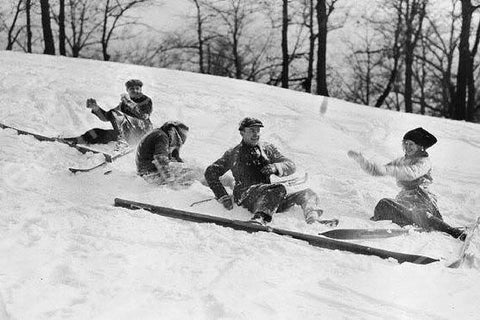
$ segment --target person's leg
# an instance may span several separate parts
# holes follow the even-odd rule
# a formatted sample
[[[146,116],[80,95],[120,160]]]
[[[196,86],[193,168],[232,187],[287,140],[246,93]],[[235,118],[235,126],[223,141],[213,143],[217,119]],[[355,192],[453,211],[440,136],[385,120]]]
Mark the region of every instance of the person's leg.
[[[274,213],[277,212],[279,205],[286,195],[287,192],[284,186],[280,184],[259,184],[251,187],[247,192],[247,193],[240,204],[254,214],[254,218],[261,218],[266,222],[270,222]]]
[[[410,225],[416,225],[427,230],[435,230],[447,233],[456,238],[462,238],[463,234],[462,230],[450,226],[441,219],[431,213],[421,209],[417,209],[413,208],[409,209],[397,202],[391,199],[381,199],[375,208],[374,215],[371,219],[375,221],[384,220],[391,220],[392,222],[401,226]]]
[[[374,221],[387,220],[391,220],[392,222],[402,226],[414,224],[413,218],[408,209],[394,200],[385,198],[379,201],[376,206],[374,210],[374,216],[370,219]],[[421,226],[425,223],[422,222],[418,223],[420,221],[417,221],[417,225]]]
[[[114,130],[108,130],[95,128],[88,131],[78,137],[69,138],[65,138],[62,140],[69,142],[77,144],[105,144],[118,139],[118,133]]]
[[[280,204],[277,212],[281,212],[285,211],[291,207],[295,205],[299,205],[302,209],[307,223],[313,223],[323,214],[323,210],[319,208],[319,203],[320,201],[318,196],[312,189],[308,188],[303,190],[292,193],[287,195]]]

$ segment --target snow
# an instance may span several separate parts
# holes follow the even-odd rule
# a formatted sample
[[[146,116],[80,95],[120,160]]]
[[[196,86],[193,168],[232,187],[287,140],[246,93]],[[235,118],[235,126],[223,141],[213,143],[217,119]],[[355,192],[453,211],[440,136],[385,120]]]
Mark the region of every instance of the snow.
[[[112,206],[115,197],[237,219],[249,219],[250,213],[239,207],[228,213],[214,200],[190,208],[190,202],[212,197],[210,190],[197,182],[186,190],[176,190],[149,184],[135,174],[134,154],[127,155],[104,169],[72,175],[67,167],[86,167],[101,162],[101,155],[83,154],[63,144],[37,141],[32,136],[20,136],[11,130],[0,130],[0,319],[426,319],[479,319],[480,277],[479,240],[471,242],[469,263],[458,270],[445,267],[460,253],[462,242],[438,232],[424,233],[414,232],[400,237],[354,242],[395,251],[425,255],[440,259],[436,264],[417,265],[313,247],[304,242],[266,233],[251,234],[208,224],[199,224],[153,215],[143,210],[133,211]],[[349,149],[362,151],[368,158],[387,161],[401,155],[401,138],[407,130],[421,126],[437,136],[440,142],[429,150],[435,167],[432,189],[438,196],[440,209],[446,221],[457,226],[470,225],[480,213],[480,125],[382,110],[249,82],[169,70],[87,60],[25,54],[2,51],[0,55],[0,98],[3,102],[0,122],[48,136],[75,136],[92,127],[108,127],[85,109],[85,100],[93,96],[101,106],[112,107],[117,104],[127,78],[141,78],[144,82],[144,91],[154,102],[153,123],[159,125],[168,120],[179,120],[191,127],[191,133],[181,154],[189,165],[204,168],[241,140],[236,125],[245,116],[259,117],[264,123],[262,139],[272,142],[296,162],[301,172],[309,172],[308,185],[321,196],[325,219],[339,217],[341,228],[396,227],[389,222],[373,222],[369,220],[376,202],[383,197],[392,197],[399,191],[392,178],[367,176],[346,154]],[[273,226],[313,234],[328,230],[326,226],[306,225],[298,207],[274,217]]]

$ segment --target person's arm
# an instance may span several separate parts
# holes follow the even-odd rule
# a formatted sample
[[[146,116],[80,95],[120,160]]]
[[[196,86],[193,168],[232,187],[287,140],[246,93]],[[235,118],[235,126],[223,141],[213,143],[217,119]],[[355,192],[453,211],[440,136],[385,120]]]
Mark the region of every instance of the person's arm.
[[[270,144],[264,147],[268,150],[268,157],[271,164],[267,165],[261,169],[262,173],[267,175],[274,174],[280,177],[285,176],[291,175],[296,171],[296,167],[294,162],[283,155],[278,150],[274,145]]]
[[[225,196],[229,196],[225,188],[220,181],[220,177],[224,175],[227,171],[231,169],[232,166],[231,161],[233,149],[231,149],[224,153],[222,157],[209,166],[207,168],[204,175],[208,185],[214,194],[217,199],[220,199]]]
[[[399,180],[408,181],[414,180],[428,173],[431,168],[431,165],[428,157],[423,157],[411,164],[407,164],[400,158],[391,162],[386,165],[382,165],[366,159],[361,153],[350,151],[347,154],[356,161],[364,171],[373,176],[382,176],[389,175],[394,177]]]
[[[107,122],[111,121],[110,120],[109,112],[106,111],[101,108],[97,103],[95,99],[91,98],[89,98],[86,103],[87,107],[88,108],[92,110],[90,111],[102,121]]]
[[[171,155],[173,159],[174,158],[177,162],[182,162],[182,163],[184,162],[182,158],[180,156],[180,148],[180,147],[173,150]]]
[[[410,181],[415,180],[423,176],[428,173],[431,169],[431,164],[428,157],[419,158],[411,164],[406,164],[401,161],[396,160],[390,163],[385,166],[386,174],[394,177],[399,180],[406,181]]]
[[[169,152],[168,148],[169,144],[168,136],[161,133],[158,137],[154,147],[153,155],[153,159],[152,163],[154,164],[158,171],[161,175],[168,176],[168,165],[170,161],[169,158]]]

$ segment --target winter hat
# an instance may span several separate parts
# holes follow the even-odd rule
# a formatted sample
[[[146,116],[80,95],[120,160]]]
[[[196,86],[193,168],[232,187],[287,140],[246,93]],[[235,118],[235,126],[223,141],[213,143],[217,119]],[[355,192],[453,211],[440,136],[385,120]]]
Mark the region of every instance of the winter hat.
[[[262,122],[256,118],[246,117],[240,122],[239,126],[239,130],[241,131],[248,127],[252,127],[256,126],[260,127],[264,127]]]
[[[426,149],[434,145],[437,141],[436,137],[421,127],[417,128],[409,131],[404,135],[403,140],[410,140],[414,142],[418,145],[422,146]]]
[[[141,80],[135,79],[132,79],[128,80],[125,84],[125,85],[127,89],[132,87],[137,86],[141,87],[143,86],[143,82]]]
[[[174,128],[182,140],[182,144],[186,141],[187,135],[186,137],[188,130],[189,132],[189,127],[182,123],[183,122],[175,121],[167,121],[159,128],[165,132],[169,132],[170,128]]]

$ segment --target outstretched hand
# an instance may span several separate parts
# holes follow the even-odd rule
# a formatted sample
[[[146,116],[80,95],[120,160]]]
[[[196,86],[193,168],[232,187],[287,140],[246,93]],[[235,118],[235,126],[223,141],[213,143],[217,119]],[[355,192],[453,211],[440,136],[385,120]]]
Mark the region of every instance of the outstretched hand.
[[[363,156],[360,152],[356,152],[356,151],[349,150],[347,153],[348,156],[353,159],[357,161],[362,158],[363,158]]]
[[[99,108],[99,107],[95,99],[91,98],[89,98],[89,100],[88,98],[86,102],[86,106],[89,110],[90,109],[94,110]]]
[[[354,160],[358,162],[362,161],[364,159],[363,154],[362,154],[359,152],[351,150],[350,149],[347,153],[348,156]]]

